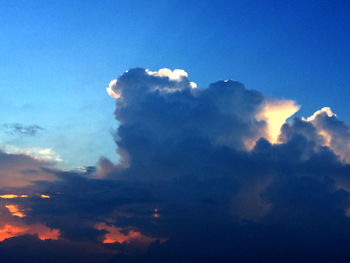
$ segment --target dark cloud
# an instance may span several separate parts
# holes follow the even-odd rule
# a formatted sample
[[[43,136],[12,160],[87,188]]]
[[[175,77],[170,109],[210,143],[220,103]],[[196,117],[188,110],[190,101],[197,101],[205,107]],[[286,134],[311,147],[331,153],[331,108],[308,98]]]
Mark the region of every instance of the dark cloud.
[[[10,154],[0,151],[0,184],[2,189],[6,187],[21,187],[29,185],[35,181],[44,180],[52,181],[56,179],[52,174],[48,174],[43,168],[48,168],[52,167],[52,163],[41,160],[36,159],[30,156],[23,154]]]
[[[4,129],[6,133],[13,135],[28,136],[36,136],[39,132],[43,130],[43,129],[41,126],[37,125],[25,125],[17,123],[12,123],[10,124],[3,124],[3,129]]]
[[[86,262],[90,263],[97,262],[105,262],[113,255],[113,251],[109,250],[98,244],[70,242],[65,240],[49,240],[43,241],[34,235],[26,235],[9,239],[8,239],[0,243],[1,262],[16,262],[55,263],[65,262],[69,263],[80,262]]]
[[[25,257],[27,262],[41,262],[45,256],[48,262],[346,262],[350,255],[348,245],[350,240],[349,185],[350,167],[342,156],[348,152],[346,147],[338,148],[346,142],[348,125],[331,114],[320,112],[309,119],[294,118],[291,122],[284,124],[277,144],[271,144],[268,140],[268,120],[258,117],[269,102],[260,92],[245,89],[243,84],[233,81],[220,81],[210,85],[207,89],[197,89],[189,80],[186,73],[181,71],[173,72],[167,70],[152,72],[139,68],[128,71],[110,84],[109,93],[117,98],[115,115],[120,125],[115,135],[115,139],[121,159],[117,166],[103,157],[95,167],[77,171],[59,171],[47,166],[40,170],[57,179],[52,182],[42,180],[28,186],[7,188],[7,193],[29,193],[29,197],[1,201],[5,204],[16,204],[27,216],[15,220],[4,208],[2,228],[7,225],[34,227],[39,224],[51,230],[59,230],[59,239],[40,239],[41,229],[17,235],[0,243],[0,253],[10,262],[19,262]],[[21,175],[32,176],[37,169],[28,167],[21,169]],[[19,256],[11,253],[21,248],[22,252]],[[24,156],[10,156],[19,161]],[[4,153],[0,158],[11,158]],[[41,198],[41,193],[51,197]]]
[[[137,153],[132,152],[132,145],[128,146],[129,138],[137,134],[137,139],[144,143],[148,140],[160,144],[177,140],[183,140],[189,137],[204,138],[216,145],[225,145],[237,149],[244,149],[244,141],[260,136],[266,123],[257,121],[255,117],[264,105],[264,97],[258,92],[245,89],[241,83],[233,81],[222,81],[211,84],[207,89],[201,90],[192,88],[189,81],[185,76],[180,81],[172,80],[167,77],[160,77],[148,74],[144,69],[132,69],[119,78],[114,89],[122,96],[117,100],[116,119],[122,123],[118,130],[118,146],[126,150],[132,156]]]

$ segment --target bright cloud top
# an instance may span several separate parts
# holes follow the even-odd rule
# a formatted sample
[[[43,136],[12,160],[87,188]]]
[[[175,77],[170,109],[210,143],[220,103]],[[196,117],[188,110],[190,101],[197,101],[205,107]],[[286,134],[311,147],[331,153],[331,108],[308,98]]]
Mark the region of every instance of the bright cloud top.
[[[173,70],[173,71],[167,68],[164,68],[157,71],[151,71],[147,69],[146,70],[147,74],[151,75],[152,76],[162,77],[166,77],[173,81],[181,81],[182,78],[186,78],[188,77],[188,73],[185,71],[181,69],[177,69]]]
[[[258,114],[257,118],[261,120],[265,120],[267,123],[267,139],[272,143],[278,143],[278,138],[280,134],[281,128],[288,118],[295,114],[300,108],[300,106],[296,105],[294,101],[290,100],[267,100],[265,105],[262,111]]]
[[[113,98],[118,98],[120,97],[120,93],[119,93],[114,90],[118,90],[116,88],[117,83],[117,79],[113,79],[115,80],[110,81],[109,85],[106,89],[107,93]]]
[[[333,117],[334,115],[336,118],[336,114],[334,114],[330,108],[331,107],[323,107],[322,109],[317,111],[309,117],[305,119],[306,118],[301,118],[304,120],[313,122],[311,121],[313,121],[319,116],[323,114],[325,114],[329,117]]]
[[[188,87],[192,89],[197,88],[197,84],[194,82],[188,80],[188,74],[185,70],[179,69],[171,70],[167,68],[164,68],[157,71],[151,71],[145,68],[144,72],[153,80],[157,79],[159,80],[158,84],[154,85],[150,87],[150,91],[158,91],[163,92],[170,93],[183,90],[183,89]],[[118,84],[118,80],[114,78],[109,84],[106,90],[109,95],[113,98],[119,98],[121,95],[121,89]],[[127,75],[128,71],[125,72]]]

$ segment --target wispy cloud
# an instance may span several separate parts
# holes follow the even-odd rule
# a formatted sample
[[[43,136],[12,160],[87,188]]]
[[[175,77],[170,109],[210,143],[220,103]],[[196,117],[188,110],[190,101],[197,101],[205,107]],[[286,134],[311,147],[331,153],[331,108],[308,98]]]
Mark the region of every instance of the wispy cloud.
[[[2,128],[7,134],[19,136],[36,136],[40,131],[44,130],[41,126],[37,125],[25,125],[17,123],[11,123],[9,124],[4,124],[3,123]]]

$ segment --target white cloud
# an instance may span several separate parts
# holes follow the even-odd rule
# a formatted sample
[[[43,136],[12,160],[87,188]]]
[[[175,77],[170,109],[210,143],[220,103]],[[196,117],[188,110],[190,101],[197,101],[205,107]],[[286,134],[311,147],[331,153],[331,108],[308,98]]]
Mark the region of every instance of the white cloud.
[[[156,71],[154,71],[154,72],[147,69],[146,68],[146,72],[148,75],[160,77],[167,77],[170,79],[168,80],[176,81],[180,81],[183,79],[181,78],[186,78],[188,77],[188,73],[185,71],[181,69],[174,69],[173,71],[167,68],[163,68]]]
[[[330,108],[331,107],[323,107],[322,109],[317,111],[312,115],[309,117],[305,119],[304,117],[303,120],[310,121],[312,121],[316,119],[316,117],[324,113],[329,117],[336,116],[336,114],[334,114]]]
[[[29,156],[35,160],[52,162],[54,163],[58,163],[63,161],[59,155],[51,149],[49,148],[39,148],[35,147],[27,148],[22,148],[12,145],[7,144],[3,144],[2,146],[1,144],[1,148],[5,153],[10,154],[21,154]]]
[[[323,146],[327,146],[339,156],[342,161],[346,163],[350,163],[350,128],[349,124],[341,121],[336,118],[336,114],[331,111],[330,107],[323,107],[322,109],[315,112],[314,114],[307,118],[303,118],[304,121],[311,122],[316,129],[319,135],[323,136],[324,142]]]
[[[109,85],[106,89],[107,93],[113,98],[119,98],[121,94],[119,93],[121,92],[116,89],[115,88],[117,84],[117,79],[113,79],[115,80],[110,81]]]

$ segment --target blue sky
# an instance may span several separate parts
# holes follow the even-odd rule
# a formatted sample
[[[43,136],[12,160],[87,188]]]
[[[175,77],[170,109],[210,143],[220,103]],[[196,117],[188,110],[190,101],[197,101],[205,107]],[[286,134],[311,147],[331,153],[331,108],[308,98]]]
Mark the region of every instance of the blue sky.
[[[105,89],[110,81],[129,69],[137,66],[157,70],[163,67],[185,69],[189,74],[189,79],[195,82],[202,88],[220,79],[233,79],[244,83],[248,89],[257,89],[268,96],[292,99],[302,106],[298,116],[308,116],[322,107],[329,106],[343,120],[350,121],[348,102],[350,95],[350,17],[350,3],[345,1],[102,1],[1,1],[0,16],[0,108],[1,124],[18,123],[25,125],[38,125],[45,128],[34,137],[11,135],[4,129],[0,132],[1,146],[10,145],[25,149],[37,148],[44,149],[50,148],[63,159],[61,166],[67,168],[94,165],[100,156],[106,156],[116,162],[118,158],[110,131],[118,126],[113,114],[115,109],[114,100],[107,96]]]

